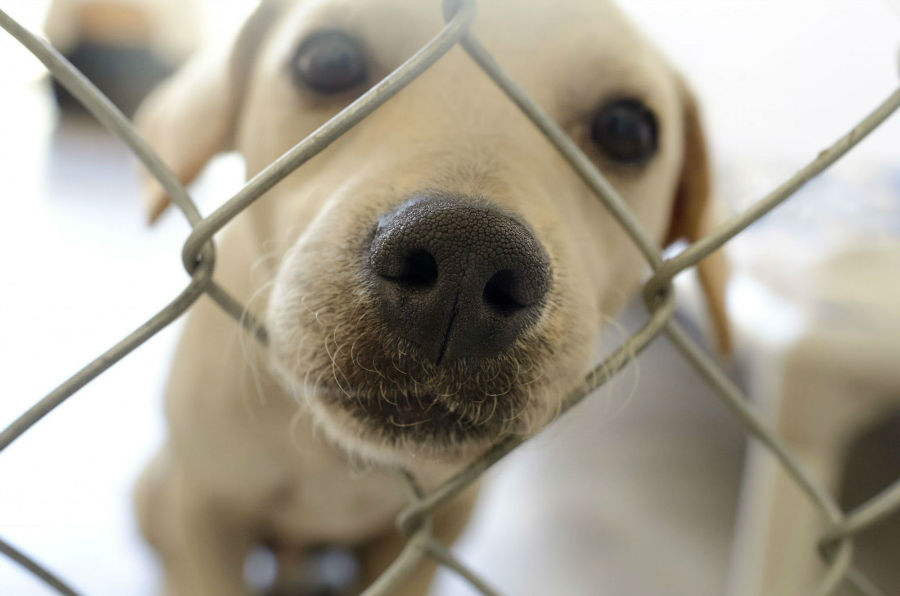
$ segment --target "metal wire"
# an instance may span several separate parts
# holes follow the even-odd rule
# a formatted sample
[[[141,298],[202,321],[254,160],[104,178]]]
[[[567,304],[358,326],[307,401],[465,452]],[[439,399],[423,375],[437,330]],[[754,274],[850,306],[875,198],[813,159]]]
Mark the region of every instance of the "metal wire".
[[[434,559],[448,568],[453,570],[471,584],[470,585],[481,593],[486,596],[499,596],[499,593],[492,588],[488,584],[456,558],[452,551],[438,541],[431,539],[426,546],[427,551]]]
[[[827,533],[822,542],[826,543],[832,540],[850,535],[854,535],[883,521],[890,516],[900,513],[900,478],[889,487],[850,513]]]
[[[77,596],[76,592],[55,575],[26,555],[5,541],[0,538],[0,552],[11,560],[18,564],[48,586],[64,596]]]
[[[113,104],[52,48],[0,10],[0,26],[34,54],[49,70],[102,124],[123,141],[153,175],[193,228],[182,249],[182,263],[192,280],[178,296],[144,324],[31,407],[0,434],[0,452],[65,400],[185,313],[204,292],[265,345],[267,331],[245,308],[212,280],[215,264],[214,235],[265,193],[377,109],[458,43],[528,119],[541,131],[619,223],[639,249],[655,275],[645,284],[645,296],[654,296],[645,325],[601,364],[589,373],[579,387],[564,398],[563,415],[617,373],[659,335],[665,332],[686,358],[716,390],[719,397],[748,430],[770,452],[831,526],[818,546],[829,567],[814,593],[827,596],[846,583],[865,595],[879,596],[882,592],[852,565],[854,536],[900,511],[900,481],[846,516],[829,493],[810,475],[791,450],[752,409],[745,396],[672,318],[675,301],[672,279],[679,273],[693,266],[793,195],[803,185],[836,162],[900,107],[900,89],[894,92],[854,128],[797,173],[749,209],[666,261],[635,216],[593,163],[535,101],[527,95],[469,31],[476,12],[476,0],[444,1],[446,24],[433,39],[396,70],[248,182],[238,193],[207,217],[203,217],[183,186]],[[491,596],[498,593],[432,536],[431,515],[477,480],[482,474],[525,441],[524,437],[505,437],[469,466],[426,495],[410,474],[401,471],[400,477],[411,503],[398,517],[397,525],[409,538],[398,559],[363,593],[369,596],[388,594],[400,586],[426,557],[454,571],[480,593]],[[60,593],[68,595],[76,592],[38,563],[0,539],[0,552]]]

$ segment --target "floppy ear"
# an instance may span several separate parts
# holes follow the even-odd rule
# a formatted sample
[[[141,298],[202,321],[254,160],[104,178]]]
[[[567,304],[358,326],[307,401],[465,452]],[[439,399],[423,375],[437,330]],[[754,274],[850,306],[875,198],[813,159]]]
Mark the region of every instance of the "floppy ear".
[[[694,242],[710,232],[715,222],[715,203],[711,195],[711,176],[706,143],[698,108],[692,95],[682,83],[684,154],[681,174],[666,245],[682,238]],[[725,295],[728,277],[728,265],[720,248],[698,263],[698,274],[718,348],[724,354],[729,354],[731,349],[731,337],[725,306]]]
[[[193,57],[178,73],[152,93],[139,110],[135,118],[138,130],[176,175],[182,184],[188,184],[200,173],[211,158],[231,147],[238,117],[255,56],[267,33],[281,11],[283,0],[264,0],[246,22],[232,45],[202,51]],[[152,176],[144,170],[141,191],[150,222],[156,221],[170,203],[170,199]]]

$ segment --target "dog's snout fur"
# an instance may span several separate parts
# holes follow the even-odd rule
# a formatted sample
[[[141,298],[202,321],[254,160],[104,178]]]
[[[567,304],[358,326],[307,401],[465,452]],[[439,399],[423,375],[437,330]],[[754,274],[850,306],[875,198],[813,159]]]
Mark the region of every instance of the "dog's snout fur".
[[[424,193],[409,200],[380,218],[366,261],[381,314],[397,334],[419,347],[426,358],[438,364],[454,361],[461,358],[489,358],[501,353],[514,343],[521,333],[538,318],[551,281],[548,257],[543,248],[527,226],[488,201],[446,194]]]

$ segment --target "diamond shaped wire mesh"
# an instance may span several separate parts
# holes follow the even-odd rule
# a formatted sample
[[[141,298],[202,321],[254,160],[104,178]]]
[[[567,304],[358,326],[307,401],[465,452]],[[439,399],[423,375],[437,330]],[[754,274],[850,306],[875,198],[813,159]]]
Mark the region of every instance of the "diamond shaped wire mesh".
[[[891,94],[848,133],[751,208],[720,225],[714,232],[666,260],[612,186],[560,127],[505,72],[469,30],[476,13],[477,0],[444,2],[446,25],[411,58],[260,173],[214,212],[204,217],[176,177],[139,135],[125,116],[56,51],[0,10],[0,26],[34,54],[58,81],[72,93],[102,125],[119,137],[157,180],[193,228],[182,249],[182,262],[192,280],[170,303],[132,333],[58,386],[0,433],[0,452],[79,390],[186,312],[204,292],[263,343],[267,342],[265,328],[211,278],[216,267],[215,234],[256,200],[399,92],[458,44],[547,138],[625,230],[654,272],[643,288],[648,317],[643,326],[602,363],[590,371],[578,388],[565,397],[563,414],[611,378],[658,336],[665,333],[697,371],[715,388],[720,399],[739,418],[749,434],[767,448],[830,525],[817,547],[828,568],[814,592],[821,595],[831,594],[846,583],[867,596],[883,593],[853,566],[853,537],[900,510],[900,480],[850,513],[842,512],[835,500],[804,467],[789,446],[770,429],[738,388],[673,318],[675,298],[672,282],[676,275],[692,267],[793,195],[798,189],[842,157],[900,107],[900,88]],[[466,489],[496,463],[528,439],[511,436],[492,447],[476,461],[426,495],[407,472],[398,471],[398,481],[406,487],[411,504],[398,516],[397,525],[409,538],[398,559],[363,593],[370,596],[392,593],[426,556],[457,573],[481,594],[492,595],[497,593],[431,534],[430,514]],[[0,552],[62,594],[76,594],[64,581],[2,539]]]

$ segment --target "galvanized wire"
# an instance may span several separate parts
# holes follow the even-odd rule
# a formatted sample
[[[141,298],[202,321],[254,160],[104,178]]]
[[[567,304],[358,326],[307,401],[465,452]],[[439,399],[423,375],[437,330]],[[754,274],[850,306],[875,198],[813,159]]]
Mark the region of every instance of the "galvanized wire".
[[[890,516],[900,514],[900,478],[890,486],[850,513],[833,527],[824,537],[823,542],[828,542],[846,536],[857,534],[883,521]]]
[[[485,596],[499,596],[499,593],[490,586],[481,578],[455,557],[451,550],[437,540],[432,539],[427,542],[426,547],[427,551],[437,562],[454,571],[468,582],[474,588]]]
[[[76,592],[58,577],[28,556],[5,541],[0,538],[0,554],[2,554],[29,572],[48,586],[64,596],[78,596]]]
[[[137,134],[129,121],[89,82],[59,54],[0,10],[0,26],[27,47],[48,69],[103,125],[125,142],[182,212],[193,229],[182,250],[182,263],[191,277],[189,285],[171,302],[139,328],[55,389],[0,433],[0,452],[66,399],[183,314],[204,293],[265,344],[267,331],[245,308],[212,280],[215,264],[214,236],[262,195],[365,118],[420,75],[457,43],[547,138],[630,236],[655,274],[646,284],[644,296],[652,296],[646,323],[563,400],[563,415],[618,372],[664,331],[693,366],[716,390],[720,398],[756,439],[770,451],[831,527],[818,545],[829,566],[815,593],[829,595],[846,582],[863,595],[878,596],[882,592],[852,566],[854,536],[900,511],[900,480],[847,516],[840,510],[833,497],[809,474],[791,450],[754,411],[741,391],[672,318],[675,301],[672,280],[676,274],[692,267],[791,196],[808,181],[832,165],[900,107],[900,89],[894,92],[856,127],[759,202],[669,260],[664,260],[659,250],[623,200],[585,154],[543,110],[502,68],[468,30],[475,16],[476,0],[444,1],[447,23],[434,38],[401,66],[259,174],[214,212],[204,218],[174,174]],[[475,482],[487,470],[528,439],[512,435],[500,441],[470,465],[426,495],[408,473],[400,473],[411,503],[398,517],[397,525],[409,538],[398,559],[364,592],[368,596],[388,594],[400,586],[426,557],[456,572],[480,593],[491,596],[498,593],[432,536],[431,514]],[[36,562],[0,539],[0,552],[62,594],[74,594],[74,590]]]

